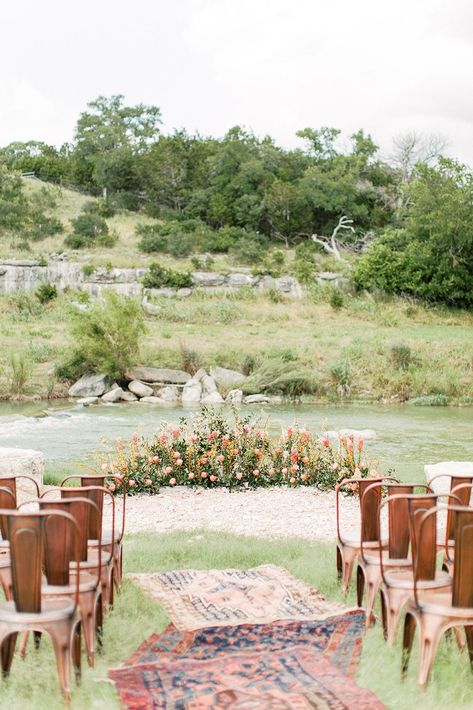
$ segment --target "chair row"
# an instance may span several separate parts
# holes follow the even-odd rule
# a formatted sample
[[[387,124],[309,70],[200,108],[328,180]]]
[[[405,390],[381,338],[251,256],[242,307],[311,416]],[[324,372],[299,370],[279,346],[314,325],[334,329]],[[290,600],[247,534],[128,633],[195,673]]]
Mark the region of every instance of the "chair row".
[[[126,503],[126,490],[120,476],[89,475],[85,476],[67,476],[58,487],[49,488],[41,493],[35,480],[27,476],[0,476],[0,581],[6,601],[0,604],[0,657],[3,675],[9,675],[18,635],[23,634],[21,653],[25,655],[29,634],[33,632],[35,647],[39,645],[42,632],[50,635],[55,653],[61,690],[66,700],[70,701],[70,683],[72,666],[78,680],[81,672],[81,639],[83,634],[88,663],[93,667],[96,648],[101,649],[104,616],[114,600],[114,592],[121,586]],[[123,489],[122,518],[117,525],[115,510],[115,499],[106,484],[110,477]],[[25,478],[34,489],[34,498],[18,503],[18,482]],[[111,527],[104,527],[104,510],[107,499],[111,506]]]
[[[392,477],[372,479],[346,479],[337,488],[337,567],[344,592],[348,589],[356,562],[357,601],[361,607],[366,587],[366,626],[373,624],[376,596],[380,593],[382,620],[385,637],[389,645],[394,645],[401,616],[405,609],[402,672],[406,674],[416,626],[419,630],[420,654],[418,681],[423,687],[427,684],[440,638],[447,631],[453,628],[460,647],[464,646],[458,627],[463,626],[470,655],[473,660],[473,508],[469,506],[473,484],[473,476],[468,475],[451,477],[450,493],[444,495],[433,492],[431,485],[401,483]],[[355,489],[359,496],[360,510],[360,531],[357,537],[349,538],[343,534],[340,512],[340,494],[345,488]],[[442,516],[446,518],[445,530],[439,530],[439,520]],[[437,563],[441,552],[441,570]]]

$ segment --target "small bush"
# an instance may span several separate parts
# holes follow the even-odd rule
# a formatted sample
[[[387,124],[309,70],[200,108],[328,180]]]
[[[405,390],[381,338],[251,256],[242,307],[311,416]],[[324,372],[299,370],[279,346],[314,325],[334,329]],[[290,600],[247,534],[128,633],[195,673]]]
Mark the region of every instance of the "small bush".
[[[286,301],[286,296],[277,288],[273,286],[269,288],[264,292],[269,301],[273,303],[282,303]]]
[[[347,396],[351,393],[352,371],[350,360],[343,359],[338,361],[331,366],[330,371],[331,376],[336,388],[337,394],[341,397]]]
[[[292,362],[284,362],[281,358],[268,359],[254,371],[251,374],[243,384],[242,388],[245,394],[255,394],[263,392],[270,394],[279,394],[295,400],[304,394],[314,394],[317,390],[317,384],[309,371]]]
[[[407,345],[402,344],[392,345],[390,352],[391,352],[391,359],[395,368],[399,370],[407,370],[412,360],[412,353],[411,348]]]
[[[8,297],[8,301],[11,306],[21,318],[28,319],[31,317],[38,317],[41,312],[40,304],[38,303],[33,294],[22,291],[18,291]]]
[[[23,353],[11,353],[8,364],[9,364],[9,371],[8,376],[10,392],[16,395],[23,394],[31,374],[31,366],[29,358]]]
[[[84,264],[81,269],[81,270],[84,275],[84,276],[89,277],[95,272],[95,267],[89,264]]]
[[[234,246],[230,250],[231,256],[239,263],[253,265],[262,261],[265,255],[265,250],[266,244],[260,240],[255,236],[254,240],[248,236],[242,239]]]
[[[186,372],[193,375],[202,367],[201,356],[197,351],[187,347],[181,344],[180,349],[180,360],[181,368]]]
[[[202,256],[198,256],[196,255],[191,258],[191,262],[196,271],[212,271],[215,261],[209,254]]]
[[[117,239],[117,234],[109,232],[108,226],[104,218],[93,212],[84,212],[70,222],[73,228],[73,232],[67,236],[64,242],[66,246],[75,249],[98,245],[108,247],[113,246]]]
[[[149,268],[149,271],[143,279],[143,284],[145,288],[161,288],[165,287],[178,288],[187,288],[192,286],[192,278],[190,273],[177,271],[163,267],[156,263],[152,263]]]
[[[249,376],[257,367],[259,363],[259,359],[255,355],[251,354],[246,354],[243,360],[241,367],[241,371],[245,376]]]
[[[101,198],[89,201],[84,206],[82,211],[85,213],[98,215],[103,218],[109,218],[115,215],[116,211],[112,205],[107,201]]]
[[[332,289],[330,293],[329,299],[329,303],[331,307],[335,310],[340,310],[345,304],[345,300],[343,295],[340,291],[336,289]]]
[[[34,241],[39,241],[44,239],[49,236],[53,236],[61,233],[64,231],[64,227],[60,220],[53,216],[46,216],[42,213],[36,213],[33,217],[33,224],[29,232],[29,237]]]
[[[72,357],[73,362],[82,363],[91,371],[102,372],[115,379],[121,379],[128,368],[136,364],[139,352],[141,338],[145,331],[144,315],[141,306],[135,299],[122,296],[111,290],[106,290],[103,295],[103,300],[93,303],[86,312],[71,311],[71,334],[75,344],[75,350]]]
[[[294,274],[299,282],[303,284],[309,284],[313,283],[315,276],[315,266],[313,262],[306,260],[296,259],[293,264],[293,270]]]
[[[413,398],[408,402],[412,405],[419,406],[446,406],[450,403],[450,399],[446,394],[438,393],[434,394]]]
[[[39,301],[43,305],[57,298],[58,294],[57,287],[54,285],[47,283],[40,285],[37,289],[35,293],[36,297]]]

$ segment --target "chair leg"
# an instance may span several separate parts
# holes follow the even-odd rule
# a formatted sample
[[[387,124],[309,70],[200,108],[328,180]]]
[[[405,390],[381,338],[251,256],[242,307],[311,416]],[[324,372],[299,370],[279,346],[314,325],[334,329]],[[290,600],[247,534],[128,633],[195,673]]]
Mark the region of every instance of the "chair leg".
[[[336,551],[336,558],[337,578],[340,583],[342,579],[343,564],[342,561],[342,557],[340,549],[337,544]]]
[[[98,652],[101,653],[103,650],[103,606],[102,597],[103,596],[99,595],[96,601],[95,620],[95,634]]]
[[[383,627],[384,633],[388,646],[392,646],[395,644],[401,613],[411,593],[407,590],[403,590],[392,588],[384,588],[381,592],[383,623]]]
[[[60,625],[56,624],[52,625],[48,630],[55,651],[58,674],[61,691],[67,703],[71,702],[71,691],[70,687],[71,677],[72,646],[71,631],[71,626],[68,622]]]
[[[358,555],[358,549],[346,547],[347,548],[340,548],[337,544],[337,549],[340,555],[340,561],[342,573],[342,589],[343,593],[347,593],[350,583],[355,561]]]
[[[82,592],[80,602],[80,611],[82,627],[88,663],[89,667],[94,667],[95,634],[96,622],[96,591],[91,592],[83,593]]]
[[[357,567],[356,580],[357,600],[357,604],[360,608],[363,602],[363,598],[365,582],[365,578],[363,570],[359,564]]]
[[[404,625],[401,672],[403,678],[406,675],[415,634],[416,622],[415,618],[411,613],[406,613]]]
[[[442,632],[445,627],[445,623],[442,619],[438,617],[422,615],[420,619],[420,656],[418,676],[418,683],[421,687],[425,687],[428,682]]]
[[[74,668],[75,674],[76,684],[79,684],[81,677],[81,624],[80,622],[76,624],[73,635],[72,646],[72,663]]]
[[[16,642],[18,634],[16,632],[10,634],[4,638],[1,647],[0,656],[1,654],[1,661],[2,673],[3,677],[7,677],[10,671],[15,650]]]
[[[466,640],[468,648],[468,649],[470,664],[473,671],[473,626],[465,626],[464,628],[465,632]]]

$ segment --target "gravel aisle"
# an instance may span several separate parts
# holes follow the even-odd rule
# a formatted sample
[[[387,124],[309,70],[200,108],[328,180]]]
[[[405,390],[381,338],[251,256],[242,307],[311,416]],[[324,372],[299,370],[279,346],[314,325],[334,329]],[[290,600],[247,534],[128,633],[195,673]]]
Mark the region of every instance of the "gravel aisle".
[[[307,488],[292,489],[278,488],[231,492],[225,489],[193,490],[185,487],[165,488],[156,496],[140,495],[129,497],[127,501],[126,532],[131,533],[147,531],[159,532],[203,530],[228,532],[243,535],[275,538],[280,537],[301,537],[309,539],[334,540],[336,535],[335,492],[321,492]],[[357,531],[358,518],[358,500],[342,497],[343,527],[344,532]],[[121,509],[121,503],[117,500],[117,517]],[[109,516],[111,506],[107,506]]]

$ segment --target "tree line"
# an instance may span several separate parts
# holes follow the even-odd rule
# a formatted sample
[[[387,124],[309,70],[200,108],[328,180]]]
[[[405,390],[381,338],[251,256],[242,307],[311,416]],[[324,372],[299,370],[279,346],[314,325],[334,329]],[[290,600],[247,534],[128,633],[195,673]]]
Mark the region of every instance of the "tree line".
[[[299,130],[300,148],[284,149],[269,136],[259,138],[237,125],[219,139],[177,130],[165,135],[161,130],[161,110],[155,106],[125,104],[123,95],[96,98],[78,118],[72,143],[57,147],[36,141],[14,142],[0,149],[0,229],[11,228],[26,215],[17,181],[18,173],[32,172],[44,181],[65,185],[69,184],[97,196],[103,196],[109,208],[136,210],[165,221],[192,223],[209,232],[221,233],[226,242],[239,239],[289,246],[308,241],[312,235],[319,248],[333,254],[353,265],[353,279],[360,288],[375,288],[463,305],[473,304],[473,180],[470,168],[442,155],[443,144],[411,133],[398,139],[391,159],[384,160],[371,136],[359,129],[343,146],[338,128],[306,128]],[[53,231],[59,226],[36,217],[41,229]],[[23,228],[33,228],[34,220],[29,212]],[[347,252],[360,254],[355,260]]]

